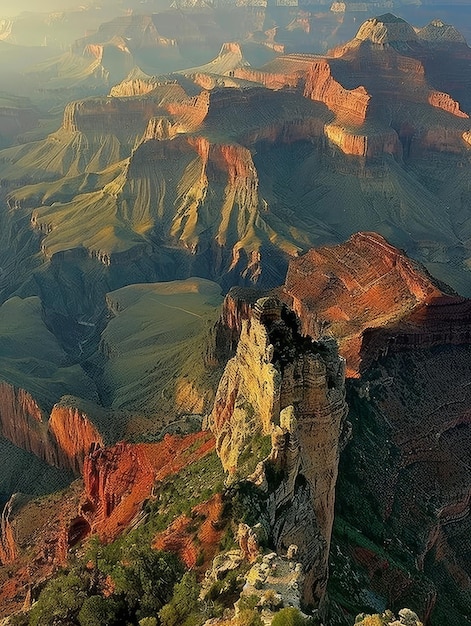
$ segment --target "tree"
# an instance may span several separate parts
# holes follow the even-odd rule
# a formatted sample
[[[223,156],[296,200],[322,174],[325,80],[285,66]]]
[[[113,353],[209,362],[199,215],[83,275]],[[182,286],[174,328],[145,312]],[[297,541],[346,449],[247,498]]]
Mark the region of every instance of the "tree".
[[[120,561],[116,564],[110,574],[115,586],[115,594],[122,594],[130,611],[135,613],[138,619],[149,616],[155,616],[158,612],[171,598],[174,585],[182,573],[182,567],[177,557],[172,554],[152,549],[149,545],[141,545],[133,544],[124,550]]]
[[[105,598],[98,595],[94,595],[85,599],[78,614],[78,620],[81,626],[112,626],[119,623],[119,611],[117,606],[112,599]]]
[[[159,614],[162,626],[179,626],[185,623],[187,617],[198,612],[198,608],[199,586],[194,572],[186,572],[179,583],[175,585],[172,599],[168,604],[163,607]]]
[[[50,581],[40,594],[38,601],[31,610],[30,615],[30,626],[53,626],[66,623],[71,624],[75,623],[79,612],[87,596],[88,585],[89,581],[86,577],[80,576],[74,572],[70,572],[67,574],[62,574]]]

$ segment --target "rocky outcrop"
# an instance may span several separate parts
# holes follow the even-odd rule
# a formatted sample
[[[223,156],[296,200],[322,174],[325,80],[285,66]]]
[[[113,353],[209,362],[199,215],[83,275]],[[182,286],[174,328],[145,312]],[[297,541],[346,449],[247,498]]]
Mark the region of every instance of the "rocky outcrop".
[[[365,121],[368,107],[371,97],[364,86],[360,86],[352,90],[345,89],[340,83],[333,78],[330,66],[326,60],[320,60],[313,63],[307,74],[304,92],[305,97],[322,102],[335,114],[339,123],[359,125]]]
[[[310,339],[304,340],[298,335],[295,321],[275,298],[265,298],[257,301],[252,316],[243,322],[236,356],[229,361],[219,386],[209,424],[216,437],[216,449],[223,465],[230,475],[236,472],[244,449],[255,436],[272,435],[272,451],[267,460],[259,465],[250,479],[257,485],[267,502],[265,517],[271,536],[280,553],[293,543],[300,547],[300,557],[306,572],[303,595],[307,603],[319,603],[325,593],[329,545],[333,519],[334,492],[337,472],[340,436],[346,409],[345,401],[343,361],[338,359],[335,343],[323,342],[315,345]],[[273,481],[273,474],[279,478]]]
[[[381,236],[371,233],[357,233],[345,244],[313,250],[290,263],[284,290],[292,299],[294,309],[302,321],[303,332],[316,338],[326,331],[338,339],[340,352],[347,360],[348,375],[357,376],[361,368],[384,351],[413,349],[419,345],[431,347],[440,343],[468,344],[470,335],[467,330],[471,308],[471,302],[443,290],[422,267],[391,246]]]
[[[440,44],[452,42],[457,43],[466,44],[466,41],[464,37],[454,26],[445,23],[439,19],[435,19],[417,32],[419,38],[433,44]]]
[[[124,443],[120,443],[111,448],[99,448],[91,453],[85,460],[83,474],[85,486],[84,497],[79,512],[80,517],[73,521],[69,534],[72,545],[76,537],[81,538],[77,529],[85,528],[99,533],[101,538],[110,540],[117,535],[119,526],[127,526],[139,509],[143,501],[149,496],[155,477],[154,469],[149,459],[145,453],[145,448]]]
[[[67,538],[69,525],[76,515],[78,500],[81,489],[80,481],[76,481],[65,490],[36,499],[29,499],[17,493],[9,501],[2,516],[2,534],[0,538],[0,564],[9,564],[2,571],[2,585],[0,585],[0,618],[7,617],[18,611],[29,609],[32,596],[36,599],[46,580],[52,577],[59,568],[66,566],[68,545]]]
[[[26,390],[16,388],[5,382],[0,382],[0,431],[1,435],[19,447],[28,451],[45,460],[49,459],[51,451],[47,433],[47,416],[34,399]]]
[[[18,557],[18,549],[15,541],[14,532],[12,525],[11,520],[15,505],[15,501],[18,499],[18,495],[13,495],[5,505],[1,514],[0,529],[0,565],[5,565],[13,562]]]
[[[81,475],[84,460],[93,448],[104,444],[103,437],[84,412],[75,407],[61,403],[53,406],[48,425],[52,445],[57,451],[57,459],[53,465],[71,470],[76,475]]]
[[[122,442],[108,448],[97,447],[86,457],[83,469],[84,489],[77,517],[69,528],[69,543],[72,545],[91,532],[97,533],[103,541],[107,542],[116,538],[122,530],[138,518],[143,504],[151,494],[154,483],[203,457],[214,449],[214,441],[206,431],[182,438],[165,434],[163,441],[156,444],[131,444]]]
[[[128,129],[133,135],[143,131],[148,120],[158,112],[158,108],[151,100],[135,99],[125,101],[112,97],[107,98],[78,101],[67,104],[64,111],[63,128],[67,131],[88,133],[92,132],[100,134],[113,134]]]
[[[96,444],[103,445],[102,437],[87,415],[75,407],[60,402],[53,407],[50,417],[42,410],[32,396],[26,391],[15,387],[5,382],[0,382],[0,434],[15,445],[33,454],[49,464],[72,472],[76,475],[80,474],[84,458],[89,452],[91,447]]]
[[[198,568],[202,571],[208,567],[218,550],[218,545],[223,535],[227,520],[224,520],[224,502],[222,496],[218,493],[209,500],[194,507],[189,515],[183,515],[177,518],[165,531],[158,533],[153,542],[154,548],[173,552],[177,554],[189,569]],[[200,521],[195,532],[195,519]]]
[[[378,17],[367,19],[360,28],[356,36],[360,41],[369,41],[374,44],[383,45],[389,45],[401,47],[416,42],[418,38],[416,33],[411,25],[404,20],[390,13],[388,13]]]
[[[434,92],[436,91],[430,93],[428,101],[432,106],[439,108],[454,115],[458,117],[465,118],[469,118],[468,114],[462,111],[461,111],[459,103],[452,99],[448,94],[441,92]]]
[[[359,626],[368,626],[374,624],[381,624],[385,626],[423,626],[423,625],[418,616],[412,610],[405,608],[398,611],[398,620],[391,611],[387,611],[380,615],[379,614],[371,615],[362,614],[358,615],[354,623]]]
[[[376,131],[367,131],[363,133],[361,128],[357,129],[339,124],[338,123],[325,125],[325,132],[326,136],[332,144],[338,147],[344,154],[370,158],[375,156],[388,154],[399,156],[402,154],[402,148],[397,133],[392,129],[380,129]]]

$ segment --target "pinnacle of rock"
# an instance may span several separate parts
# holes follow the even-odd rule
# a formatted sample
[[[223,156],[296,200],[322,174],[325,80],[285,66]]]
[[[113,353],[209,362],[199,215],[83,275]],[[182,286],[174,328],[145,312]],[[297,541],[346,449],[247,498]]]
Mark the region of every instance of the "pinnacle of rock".
[[[371,43],[383,45],[387,44],[417,41],[417,36],[412,26],[402,19],[390,13],[388,13],[378,17],[369,19],[364,22],[357,33],[356,38],[365,41],[370,41]]]

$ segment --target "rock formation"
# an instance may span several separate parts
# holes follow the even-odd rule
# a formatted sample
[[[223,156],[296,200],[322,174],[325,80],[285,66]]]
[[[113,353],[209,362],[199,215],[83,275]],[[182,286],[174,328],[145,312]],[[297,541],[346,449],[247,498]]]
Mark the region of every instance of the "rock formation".
[[[103,445],[103,438],[86,414],[75,407],[62,403],[54,405],[50,417],[40,408],[32,396],[25,390],[16,388],[2,381],[0,385],[0,434],[17,446],[33,454],[49,464],[72,472],[76,475],[80,475],[84,459],[93,445]]]
[[[342,240],[357,230],[374,227],[425,261],[430,257],[430,241],[458,259],[463,284],[467,274],[468,236],[457,239],[461,213],[466,210],[466,177],[470,103],[463,85],[470,81],[471,55],[467,46],[443,26],[433,25],[421,37],[403,20],[388,14],[366,21],[353,40],[332,50],[329,55],[285,54],[259,68],[246,65],[241,45],[227,42],[212,62],[165,77],[150,76],[137,67],[105,97],[76,101],[66,106],[63,128],[42,142],[5,151],[2,175],[7,184],[51,178],[58,182],[45,192],[40,185],[11,191],[9,206],[30,209],[46,260],[58,254],[74,254],[100,262],[108,268],[130,262],[139,265],[164,253],[171,256],[173,276],[192,272],[222,281],[224,285],[258,283],[265,287],[281,283],[287,259],[321,242]],[[155,37],[156,22],[136,16],[119,22],[119,37],[140,37]],[[333,204],[346,213],[344,219],[334,218]],[[450,174],[441,177],[443,167]]]
[[[313,250],[290,263],[284,290],[292,299],[294,309],[302,321],[303,332],[315,338],[325,332],[332,333],[339,341],[340,353],[346,358],[349,375],[355,376],[373,360],[390,350],[412,350],[420,345],[430,347],[441,343],[468,344],[470,340],[468,327],[471,305],[469,301],[454,294],[432,279],[425,269],[388,244],[382,237],[373,233],[358,233],[350,238],[346,244]]]
[[[300,557],[306,572],[303,595],[306,602],[317,603],[322,600],[326,587],[328,555],[333,518],[334,493],[338,462],[340,436],[346,411],[343,362],[337,356],[335,345],[326,341],[315,345],[310,339],[304,340],[298,335],[295,321],[275,298],[257,300],[251,318],[244,320],[236,355],[229,362],[220,383],[210,421],[211,428],[216,438],[216,449],[223,465],[230,475],[236,472],[245,448],[255,436],[272,435],[272,452],[249,479],[256,484],[267,500],[265,515],[270,533],[279,552],[286,550],[291,543],[300,546]],[[270,472],[281,477],[273,484]]]
[[[166,435],[161,443],[153,444],[130,444],[121,442],[112,447],[106,448],[97,447],[86,457],[83,470],[84,491],[79,508],[78,516],[73,522],[69,530],[69,545],[73,545],[91,532],[97,533],[103,541],[110,542],[139,515],[142,505],[149,496],[156,481],[161,481],[170,474],[178,472],[182,468],[203,457],[213,450],[214,441],[205,431],[182,438]]]

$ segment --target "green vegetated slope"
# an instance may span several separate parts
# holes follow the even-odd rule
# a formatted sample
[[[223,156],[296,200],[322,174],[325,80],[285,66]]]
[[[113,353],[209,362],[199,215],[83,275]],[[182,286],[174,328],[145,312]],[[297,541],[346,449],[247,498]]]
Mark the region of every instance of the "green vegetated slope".
[[[52,408],[52,404],[65,394],[74,394],[80,397],[92,399],[96,397],[93,383],[78,365],[71,363],[55,337],[45,324],[40,300],[36,297],[25,298],[13,297],[5,302],[0,308],[0,365],[1,379],[14,386],[28,391],[45,410]]]
[[[0,453],[2,460],[2,471],[0,475],[0,504],[3,493],[7,499],[13,493],[21,493],[36,496],[60,490],[69,485],[73,478],[72,474],[62,469],[52,467],[37,457],[14,445],[0,436]]]
[[[205,335],[217,318],[222,300],[219,286],[207,280],[194,278],[183,281],[164,283],[130,285],[107,295],[108,305],[114,314],[102,334],[101,350],[107,355],[103,373],[103,385],[109,396],[109,405],[115,409],[124,409],[151,419],[157,429],[182,412],[201,412],[207,405],[212,396],[211,370],[206,367],[204,351]]]

